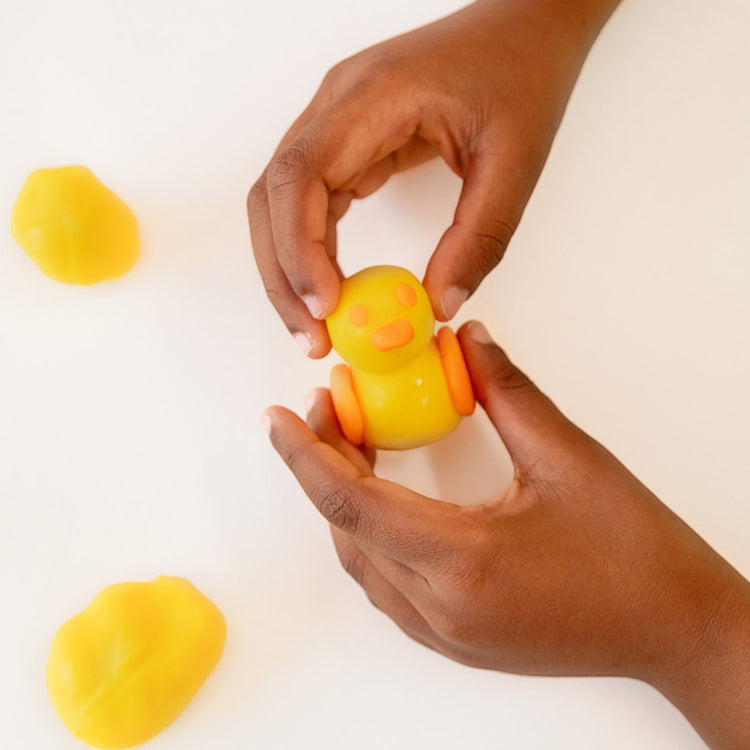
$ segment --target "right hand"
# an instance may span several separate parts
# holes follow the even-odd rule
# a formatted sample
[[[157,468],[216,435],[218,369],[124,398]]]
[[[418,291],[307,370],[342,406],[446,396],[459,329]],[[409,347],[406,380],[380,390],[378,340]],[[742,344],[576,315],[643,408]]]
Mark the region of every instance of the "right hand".
[[[440,155],[465,183],[451,224],[440,241],[428,265],[424,281],[437,319],[447,321],[502,258],[543,166],[583,60],[599,30],[618,0],[481,0],[449,17],[366,50],[332,68],[311,102],[283,138],[272,159],[248,195],[248,209],[254,253],[268,296],[306,354],[318,358],[330,351],[324,320],[337,304],[341,274],[336,259],[336,225],[353,199],[373,193],[394,173]]]
[[[437,501],[375,476],[371,458],[347,442],[339,430],[329,392],[314,391],[306,423],[290,412],[277,406],[265,412],[271,440],[319,511],[330,523],[341,562],[376,605],[414,639],[455,660],[478,667],[529,674],[630,676],[650,682],[675,703],[716,750],[750,749],[750,584],[600,445],[570,422],[505,355],[476,321],[463,326],[459,334],[475,393],[509,452],[515,468],[513,483],[483,505],[463,506]]]

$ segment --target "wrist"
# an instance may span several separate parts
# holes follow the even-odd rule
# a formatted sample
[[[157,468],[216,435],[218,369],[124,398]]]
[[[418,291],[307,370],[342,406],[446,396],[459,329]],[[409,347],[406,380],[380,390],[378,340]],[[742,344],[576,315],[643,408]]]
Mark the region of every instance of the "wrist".
[[[701,586],[697,597],[684,607],[685,615],[680,635],[672,634],[672,643],[664,649],[669,661],[661,674],[650,681],[683,713],[713,750],[732,750],[750,747],[750,584],[725,563],[726,568],[709,587]]]
[[[602,28],[619,4],[621,0],[572,0],[563,4],[558,0],[526,0],[520,3],[506,0],[475,0],[474,6],[499,13],[505,17],[509,14],[526,19],[536,25],[541,23],[557,32],[568,30],[581,48],[587,52]]]

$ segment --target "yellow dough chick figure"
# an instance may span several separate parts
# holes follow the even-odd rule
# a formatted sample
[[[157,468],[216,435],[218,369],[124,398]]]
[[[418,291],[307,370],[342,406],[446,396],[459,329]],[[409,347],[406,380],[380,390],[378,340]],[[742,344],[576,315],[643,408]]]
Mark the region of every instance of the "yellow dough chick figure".
[[[339,303],[326,322],[333,347],[347,363],[335,366],[331,372],[330,385],[335,410],[344,435],[351,443],[386,449],[408,449],[434,442],[451,432],[463,416],[473,413],[475,400],[468,372],[457,337],[449,327],[443,327],[434,335],[435,320],[427,293],[415,276],[405,269],[394,266],[375,266],[360,271],[342,282]]]

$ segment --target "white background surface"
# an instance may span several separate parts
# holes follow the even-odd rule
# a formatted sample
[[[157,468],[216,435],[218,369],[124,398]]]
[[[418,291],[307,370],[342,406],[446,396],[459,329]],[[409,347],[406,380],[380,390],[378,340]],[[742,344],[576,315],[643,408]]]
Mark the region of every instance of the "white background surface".
[[[416,748],[582,748],[692,750],[704,747],[681,716],[652,689],[627,680],[527,678],[468,670],[409,642],[339,569],[326,527],[267,443],[258,415],[272,401],[300,408],[308,388],[325,383],[331,362],[305,362],[266,302],[252,259],[244,210],[245,194],[284,131],[334,62],[374,42],[454,10],[451,0],[321,0],[317,2],[6,2],[0,26],[0,215],[6,218],[26,174],[36,167],[84,163],[130,203],[140,219],[144,251],[138,265],[123,279],[89,288],[66,287],[43,276],[3,230],[0,243],[0,747],[17,749],[78,748],[52,711],[44,684],[44,665],[53,631],[109,583],[172,574],[188,577],[223,608],[229,627],[225,653],[217,669],[182,717],[149,745],[153,750],[221,748],[411,749]],[[602,441],[745,575],[750,575],[749,443],[750,401],[750,197],[749,6],[746,0],[626,0],[597,42],[582,75],[547,166],[507,258],[458,318],[480,317],[514,357],[574,420]],[[375,262],[403,262],[419,275],[452,213],[460,184],[436,162],[392,180],[379,194],[353,207],[341,228],[342,265],[348,273]],[[443,498],[482,501],[501,489],[510,477],[506,457],[481,415],[436,447],[382,458],[381,473]]]

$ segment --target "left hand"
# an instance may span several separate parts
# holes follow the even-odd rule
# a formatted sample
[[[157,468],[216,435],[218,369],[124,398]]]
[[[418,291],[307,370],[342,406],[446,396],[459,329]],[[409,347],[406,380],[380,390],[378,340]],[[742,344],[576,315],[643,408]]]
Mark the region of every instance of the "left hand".
[[[306,355],[319,359],[331,349],[324,320],[336,307],[342,274],[337,261],[337,224],[355,198],[363,198],[379,189],[393,174],[440,155],[464,183],[454,217],[428,262],[424,282],[438,320],[449,320],[502,257],[542,169],[578,73],[590,47],[619,0],[480,0],[441,20],[369,48],[335,66],[325,78],[314,98],[288,131],[247,198],[254,255],[268,296]]]

